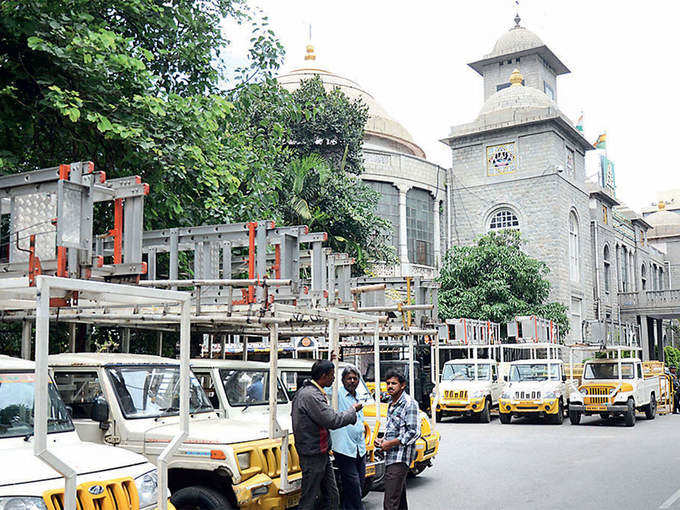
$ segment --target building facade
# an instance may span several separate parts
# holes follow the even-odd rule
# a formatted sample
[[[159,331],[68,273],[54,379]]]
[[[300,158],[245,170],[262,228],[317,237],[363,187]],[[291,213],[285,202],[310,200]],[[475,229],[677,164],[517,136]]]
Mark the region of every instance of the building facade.
[[[307,45],[304,65],[278,77],[279,83],[288,90],[295,90],[302,81],[318,76],[328,91],[337,87],[351,99],[360,98],[368,107],[369,118],[365,127],[363,148],[365,172],[361,176],[362,180],[379,192],[378,214],[389,221],[393,227],[388,238],[396,250],[399,260],[397,264],[375,263],[375,273],[381,276],[434,276],[441,260],[443,247],[447,246],[446,231],[446,169],[428,161],[424,152],[415,142],[409,132],[388,114],[375,98],[354,81],[329,71],[318,64],[313,46]]]
[[[603,175],[598,184],[586,181],[585,154],[594,147],[558,107],[558,77],[571,71],[538,36],[520,25],[518,16],[514,26],[500,37],[489,54],[468,65],[483,77],[485,101],[475,121],[453,127],[443,142],[451,147],[452,165],[447,183],[450,229],[449,246],[474,244],[481,235],[493,230],[518,229],[526,243],[525,250],[529,255],[545,262],[550,269],[551,299],[566,304],[570,314],[569,341],[582,341],[582,323],[589,320],[604,319],[641,324],[645,358],[658,356],[661,320],[644,315],[622,305],[630,302],[629,293],[668,289],[670,285],[668,256],[649,240],[654,225],[616,200],[613,175]]]

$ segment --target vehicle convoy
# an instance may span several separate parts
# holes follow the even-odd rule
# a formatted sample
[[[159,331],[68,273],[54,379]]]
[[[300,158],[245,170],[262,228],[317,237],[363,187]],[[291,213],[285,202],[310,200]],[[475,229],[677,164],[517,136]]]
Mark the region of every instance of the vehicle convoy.
[[[499,407],[500,422],[504,424],[510,424],[513,417],[533,416],[546,419],[552,424],[563,424],[564,414],[568,401],[567,379],[564,373],[562,361],[557,359],[530,359],[511,362],[509,368],[509,374],[505,376],[507,380],[500,398]]]
[[[444,364],[438,388],[438,393],[433,400],[437,402],[435,412],[437,422],[448,416],[474,416],[479,422],[490,423],[490,410],[498,405],[502,389],[502,384],[499,380],[498,373],[498,364],[495,360],[485,359],[458,359],[448,361]]]
[[[416,476],[430,466],[438,451],[440,439],[439,433],[433,430],[426,414],[420,410],[420,437],[416,443],[416,459],[410,464],[410,472]],[[313,360],[282,359],[277,362],[284,384],[295,381],[296,387],[299,387],[303,380],[310,377]],[[362,376],[357,389],[360,401],[368,402],[363,407],[365,420],[375,436],[376,408],[373,395],[369,390]],[[377,432],[378,437],[382,436],[387,414],[388,403],[381,403],[380,407],[381,413],[380,428]],[[376,475],[373,481],[374,488],[382,486],[382,477],[384,473],[380,470],[381,466],[377,463]],[[340,362],[339,366],[340,370],[352,364]],[[380,452],[375,452],[376,461],[382,460]]]
[[[206,391],[214,407],[222,416],[238,418],[242,416],[262,422],[268,422],[269,416],[268,402],[269,380],[269,363],[250,361],[208,359],[192,359],[191,363],[192,369]],[[292,430],[291,415],[291,403],[281,381],[278,379],[277,419],[281,427],[290,431]],[[376,472],[376,465],[373,453],[374,447],[370,429],[367,425],[366,436],[367,462],[364,489],[366,495],[371,488],[372,480]],[[363,387],[358,390],[361,399]],[[369,395],[362,396],[370,398]]]
[[[587,360],[584,364],[581,386],[570,394],[569,417],[572,424],[579,424],[583,415],[599,414],[603,419],[608,420],[622,416],[627,427],[634,427],[636,420],[636,411],[643,411],[647,419],[654,419],[657,411],[657,404],[663,383],[659,375],[645,376],[641,360],[637,358],[621,358],[619,349],[619,357],[615,358]]]
[[[34,436],[34,396],[36,377],[33,362],[0,355],[0,508],[4,510],[62,510],[64,506],[64,477],[40,458],[34,455],[34,442],[39,439]],[[77,502],[78,510],[96,510],[105,509],[132,510],[156,508],[158,497],[158,477],[156,467],[141,455],[125,450],[82,441],[79,437],[65,405],[51,380],[47,389],[48,407],[47,436],[51,453],[75,469],[78,483]]]
[[[178,510],[198,508],[208,510],[230,508],[263,509],[270,510],[291,507],[298,503],[301,474],[297,455],[290,439],[287,476],[289,484],[283,484],[281,475],[281,439],[269,439],[268,429],[264,422],[242,417],[220,418],[193,373],[190,380],[189,419],[189,434],[168,464],[168,481],[172,502]],[[177,360],[145,355],[115,354],[68,353],[50,356],[49,363],[63,399],[72,410],[74,423],[81,438],[86,441],[114,445],[142,454],[155,464],[161,452],[176,435],[180,425],[179,403],[180,365]]]

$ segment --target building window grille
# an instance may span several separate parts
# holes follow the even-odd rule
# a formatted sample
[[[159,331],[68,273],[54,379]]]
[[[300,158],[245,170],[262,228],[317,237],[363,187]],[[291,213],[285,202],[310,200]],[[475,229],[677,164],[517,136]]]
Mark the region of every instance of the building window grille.
[[[644,263],[641,267],[641,290],[646,290],[647,284],[647,283],[646,267]]]
[[[605,245],[603,252],[604,272],[604,289],[606,293],[610,293],[610,274],[611,270],[610,253],[609,246]]]
[[[579,251],[580,253],[579,244],[579,227],[577,218],[574,212],[571,212],[569,216],[569,249],[570,271],[570,275],[571,281],[576,282],[580,281],[580,260]]]
[[[515,213],[509,209],[505,208],[497,211],[491,216],[488,229],[491,231],[509,229],[519,229],[519,221]]]
[[[430,193],[424,190],[417,188],[413,188],[408,191],[406,196],[407,222],[407,239],[408,257],[410,262],[421,265],[433,266],[434,228],[434,201]]]

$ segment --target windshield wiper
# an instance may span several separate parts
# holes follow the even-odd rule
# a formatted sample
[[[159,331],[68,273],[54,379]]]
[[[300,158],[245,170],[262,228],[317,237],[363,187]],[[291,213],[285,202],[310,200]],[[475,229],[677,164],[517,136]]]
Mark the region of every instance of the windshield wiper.
[[[165,408],[160,408],[159,411],[163,413],[179,412],[179,407],[174,406],[170,406]]]

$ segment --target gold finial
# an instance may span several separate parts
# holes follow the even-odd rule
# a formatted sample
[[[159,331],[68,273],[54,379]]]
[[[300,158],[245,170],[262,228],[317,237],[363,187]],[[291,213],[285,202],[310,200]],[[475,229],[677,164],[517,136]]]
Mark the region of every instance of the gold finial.
[[[660,210],[664,210],[666,206],[666,205],[664,201],[659,201],[658,204],[658,209]]]
[[[517,86],[522,85],[523,80],[523,76],[520,72],[519,69],[515,68],[512,73],[510,77],[509,81],[511,84],[511,86]]]
[[[314,46],[310,44],[309,43],[306,47],[306,54],[304,58],[305,61],[312,61],[316,60],[315,49],[314,51]]]

